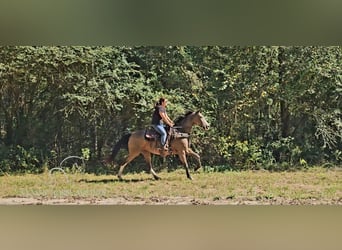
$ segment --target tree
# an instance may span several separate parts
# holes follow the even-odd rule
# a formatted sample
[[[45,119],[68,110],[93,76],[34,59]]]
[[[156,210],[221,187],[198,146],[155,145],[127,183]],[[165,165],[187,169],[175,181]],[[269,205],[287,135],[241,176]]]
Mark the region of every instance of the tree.
[[[2,46],[0,50],[0,167],[9,166],[13,170],[28,170],[29,161],[34,170],[45,162],[55,164],[69,154],[80,154],[82,149],[89,149],[91,160],[95,161],[103,157],[105,145],[109,145],[127,132],[149,126],[154,104],[162,95],[171,101],[168,111],[171,117],[175,118],[189,110],[201,110],[211,124],[211,130],[205,133],[199,129],[193,130],[192,145],[201,155],[205,164],[228,166],[235,169],[254,168],[284,164],[295,165],[302,159],[311,164],[327,161],[340,162],[342,153],[340,148],[341,142],[341,47],[300,46],[226,46],[151,46],[121,47],[106,46]],[[32,158],[25,162],[22,158]]]

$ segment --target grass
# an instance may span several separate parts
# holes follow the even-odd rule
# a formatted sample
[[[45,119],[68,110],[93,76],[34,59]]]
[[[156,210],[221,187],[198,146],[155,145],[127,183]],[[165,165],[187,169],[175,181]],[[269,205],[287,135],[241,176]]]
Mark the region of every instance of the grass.
[[[52,174],[46,173],[38,175],[29,174],[23,175],[12,175],[0,177],[0,198],[16,197],[40,199],[45,200],[49,199],[96,200],[119,198],[132,202],[137,201],[162,202],[168,204],[175,204],[183,202],[203,204],[342,204],[342,171],[316,167],[305,171],[289,172],[246,171],[238,172],[212,173],[192,173],[193,181],[188,180],[183,169],[172,172],[159,172],[163,180],[155,181],[150,174],[144,173],[123,175],[124,181],[118,181],[117,177],[113,175],[71,174],[56,173]]]

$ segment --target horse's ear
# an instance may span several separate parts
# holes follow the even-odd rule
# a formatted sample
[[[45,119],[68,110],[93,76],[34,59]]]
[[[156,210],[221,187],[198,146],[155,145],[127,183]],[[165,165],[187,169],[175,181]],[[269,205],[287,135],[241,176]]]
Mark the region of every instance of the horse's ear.
[[[194,113],[196,114],[200,113],[200,110],[199,110]]]

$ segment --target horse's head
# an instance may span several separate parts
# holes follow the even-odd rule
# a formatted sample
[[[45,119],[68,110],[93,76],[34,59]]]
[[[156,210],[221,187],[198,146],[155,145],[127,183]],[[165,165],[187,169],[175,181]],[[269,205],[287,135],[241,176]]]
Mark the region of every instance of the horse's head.
[[[175,124],[178,126],[182,127],[182,132],[189,133],[190,133],[193,126],[196,125],[202,127],[203,129],[208,130],[209,128],[209,124],[204,117],[199,111],[195,112],[189,111],[183,116],[181,116],[175,120]]]
[[[209,124],[206,120],[204,116],[199,112],[201,111],[198,111],[194,113],[194,124],[195,124],[201,127],[206,130],[210,129],[209,128]]]

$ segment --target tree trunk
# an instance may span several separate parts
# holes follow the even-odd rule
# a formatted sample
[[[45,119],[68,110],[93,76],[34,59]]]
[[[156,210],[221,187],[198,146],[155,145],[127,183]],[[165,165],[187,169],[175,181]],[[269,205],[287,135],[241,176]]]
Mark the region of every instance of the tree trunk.
[[[13,120],[11,116],[6,115],[5,122],[5,137],[4,142],[6,146],[9,146],[13,144]]]
[[[279,82],[281,90],[280,95],[281,93],[280,106],[280,116],[281,136],[284,138],[289,136],[290,134],[290,118],[289,105],[284,98],[286,98],[286,90],[285,86],[286,82],[284,79],[285,65],[284,66],[285,56],[285,52],[284,48],[280,47],[279,48],[278,58],[279,66]]]
[[[288,105],[284,100],[280,101],[280,105],[281,119],[281,136],[284,138],[289,136],[290,134],[290,114],[289,110]]]

